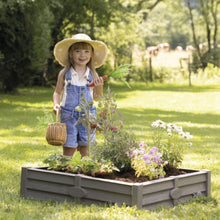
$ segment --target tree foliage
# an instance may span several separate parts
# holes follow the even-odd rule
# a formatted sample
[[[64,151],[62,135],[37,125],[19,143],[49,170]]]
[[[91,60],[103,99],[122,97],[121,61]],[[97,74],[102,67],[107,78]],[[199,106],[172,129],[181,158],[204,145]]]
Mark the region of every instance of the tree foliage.
[[[196,0],[192,2],[189,0],[185,0],[188,10],[188,15],[190,20],[193,37],[193,41],[196,48],[197,54],[198,59],[204,69],[208,62],[210,62],[214,63],[214,64],[218,63],[220,63],[215,61],[219,59],[218,53],[217,42],[217,37],[219,25],[218,21],[219,21],[220,4],[220,0],[212,0],[208,1],[204,0]],[[206,36],[205,43],[207,49],[202,51],[203,48],[200,47],[201,43],[202,43],[198,36],[198,27],[201,27],[201,25],[197,25],[196,22],[195,17],[196,15],[200,17],[200,22],[205,29],[205,38]],[[214,55],[214,62],[213,61],[213,59],[209,59],[209,57],[213,57]]]
[[[21,1],[11,0],[13,1],[5,1],[1,3],[0,8],[1,15],[0,20],[0,37],[1,45],[0,49],[2,56],[0,69],[2,88],[6,91],[11,91],[20,84],[26,85],[30,85],[35,83],[40,84],[41,82],[41,77],[45,67],[46,59],[51,56],[49,48],[51,39],[51,30],[50,25],[53,15],[50,11],[48,4],[44,0],[32,1],[31,0]]]
[[[197,49],[200,61],[209,62],[210,59],[214,60],[215,65],[218,58],[218,50],[217,46],[219,43],[218,35],[219,29],[219,0],[195,0],[191,1],[187,0],[85,0],[9,0],[0,1],[0,86],[6,91],[11,91],[20,85],[36,85],[49,84],[48,82],[56,79],[60,67],[54,59],[53,52],[54,45],[63,38],[70,37],[75,34],[81,32],[88,34],[92,39],[103,40],[109,48],[110,53],[108,63],[103,67],[110,70],[123,63],[128,63],[133,64],[134,48],[138,48],[144,51],[146,46],[156,45],[160,43],[167,42],[174,48],[178,45],[184,47],[188,44],[193,44]],[[208,49],[206,53],[200,53],[199,43],[206,41]],[[187,33],[191,24],[192,29],[192,33]]]

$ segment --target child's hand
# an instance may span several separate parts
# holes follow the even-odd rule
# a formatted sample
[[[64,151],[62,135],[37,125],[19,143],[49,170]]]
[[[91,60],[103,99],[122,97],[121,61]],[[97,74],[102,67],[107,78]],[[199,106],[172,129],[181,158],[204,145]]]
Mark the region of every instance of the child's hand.
[[[57,114],[57,110],[59,115],[61,109],[59,104],[55,104],[53,110],[54,114]]]
[[[98,78],[94,80],[94,86],[98,86],[103,85],[103,78],[102,77],[98,77]]]

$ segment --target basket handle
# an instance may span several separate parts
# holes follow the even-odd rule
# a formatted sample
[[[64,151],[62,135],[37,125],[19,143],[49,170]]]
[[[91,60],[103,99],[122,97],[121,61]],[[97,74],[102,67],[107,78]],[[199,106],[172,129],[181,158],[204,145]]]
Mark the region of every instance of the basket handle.
[[[56,111],[56,122],[59,122],[59,117],[58,119],[59,113],[59,109],[55,109]]]

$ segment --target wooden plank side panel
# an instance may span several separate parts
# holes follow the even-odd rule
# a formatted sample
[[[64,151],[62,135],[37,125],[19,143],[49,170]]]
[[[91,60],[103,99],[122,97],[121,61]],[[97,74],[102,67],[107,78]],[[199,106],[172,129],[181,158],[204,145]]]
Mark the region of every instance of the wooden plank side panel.
[[[54,196],[60,198],[72,197],[73,199],[82,198],[78,196],[82,190],[86,192],[84,196],[83,194],[82,197],[83,198],[85,202],[87,199],[99,202],[105,202],[117,203],[115,202],[122,204],[123,202],[127,204],[127,205],[131,205],[131,197],[132,196],[123,194],[103,190],[87,188],[86,187],[80,188],[73,193],[70,193],[74,190],[73,187],[63,184],[54,183],[50,182],[33,180],[28,180],[28,181],[26,185],[26,189],[32,192],[33,193],[34,191],[36,196],[37,194],[40,198],[44,198],[44,194],[46,193],[46,195],[51,195],[54,199]]]
[[[203,192],[202,193],[197,195],[198,194],[194,194],[184,195],[180,197],[182,198],[179,198],[177,202],[179,203],[186,202],[193,198],[200,196],[203,197],[207,195]]]
[[[41,181],[29,179],[26,184],[26,188],[29,189],[37,191],[41,191],[43,195],[44,192],[54,193],[64,195],[69,195],[70,187],[70,186],[63,184],[53,182],[49,182],[40,180]]]
[[[148,184],[143,184],[143,195],[150,194],[154,192],[162,191],[165,190],[169,190],[173,188],[174,187],[173,178],[167,178],[162,180],[161,180],[157,182],[155,181],[151,184],[152,183]]]
[[[107,192],[113,192],[122,194],[131,195],[132,191],[132,184],[130,185],[126,185],[122,182],[118,183],[118,180],[117,182],[113,182],[103,181],[98,179],[94,179],[82,178],[81,182],[81,186],[86,188],[89,189],[89,188],[94,189],[103,190]]]
[[[30,199],[34,199],[42,201],[48,200],[57,201],[66,201],[70,202],[75,201],[74,198],[70,197],[71,196],[61,194],[46,192],[37,191],[30,189],[27,190],[26,198]]]
[[[105,201],[109,203],[116,203],[121,204],[126,203],[127,205],[131,205],[131,196],[129,195],[121,194],[117,192],[116,193],[114,192],[107,191],[94,189],[88,188],[84,188],[87,192],[87,193],[86,197],[82,198],[83,200],[87,200],[87,199],[91,200],[95,200],[99,202],[103,202]]]
[[[39,180],[44,181],[58,183],[62,184],[66,184],[73,185],[76,177],[74,176],[76,175],[70,175],[60,172],[53,172],[51,171],[43,172],[40,170],[36,170],[28,169],[27,173],[26,178],[31,179]]]
[[[21,177],[20,190],[20,195],[24,197],[25,197],[27,192],[26,191],[26,183],[27,169],[26,167],[22,167],[21,173]]]
[[[206,173],[190,173],[192,174],[188,174],[184,176],[179,176],[178,178],[179,182],[178,180],[179,187],[186,185],[189,185],[194,184],[200,182],[206,182],[207,180]]]
[[[170,191],[168,190],[162,190],[164,191],[160,191],[149,194],[147,194],[143,196],[143,206],[150,205],[148,204],[156,203],[160,202],[167,201],[171,200],[170,195]]]
[[[206,183],[202,182],[203,183],[197,183],[190,185],[183,186],[180,188],[182,192],[182,196],[189,195],[200,194],[198,193],[205,192],[206,190]]]

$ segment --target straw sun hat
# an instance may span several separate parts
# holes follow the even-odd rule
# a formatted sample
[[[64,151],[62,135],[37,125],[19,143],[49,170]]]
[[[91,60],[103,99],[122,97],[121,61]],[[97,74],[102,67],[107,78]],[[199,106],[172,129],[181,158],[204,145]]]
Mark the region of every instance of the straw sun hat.
[[[78,42],[85,42],[89,44],[93,47],[94,51],[94,64],[96,68],[101,66],[104,62],[107,55],[107,51],[108,51],[107,47],[102,41],[92,40],[88,35],[79,33],[75,35],[70,38],[65,39],[57,43],[54,48],[54,53],[55,59],[61,64],[59,65],[65,66],[69,63],[68,58],[68,50],[71,45]]]

